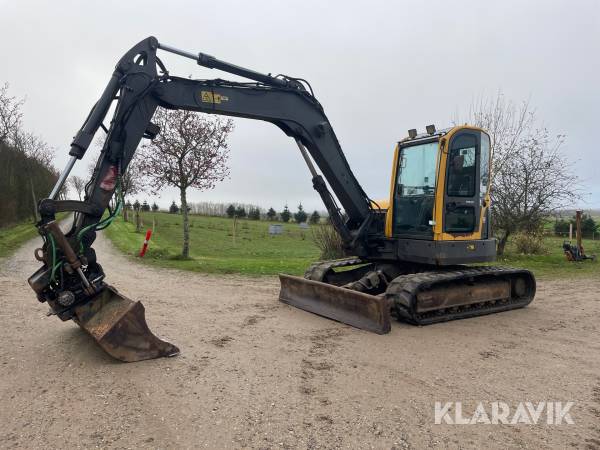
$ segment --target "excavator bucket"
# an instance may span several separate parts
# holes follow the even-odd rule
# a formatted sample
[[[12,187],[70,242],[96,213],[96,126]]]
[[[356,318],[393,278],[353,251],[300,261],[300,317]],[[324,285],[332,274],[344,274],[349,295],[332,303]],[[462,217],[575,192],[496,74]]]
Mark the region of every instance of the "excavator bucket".
[[[156,337],[149,329],[145,319],[145,309],[141,302],[136,302],[120,294],[112,286],[108,286],[90,301],[75,308],[74,321],[83,329],[111,356],[121,361],[132,362],[163,357],[169,357],[179,354],[179,349],[175,346]]]
[[[362,329],[381,334],[386,334],[391,330],[390,320],[390,303],[382,296],[375,296],[325,283],[287,275],[279,274],[281,288],[279,297],[280,301],[307,311]]]

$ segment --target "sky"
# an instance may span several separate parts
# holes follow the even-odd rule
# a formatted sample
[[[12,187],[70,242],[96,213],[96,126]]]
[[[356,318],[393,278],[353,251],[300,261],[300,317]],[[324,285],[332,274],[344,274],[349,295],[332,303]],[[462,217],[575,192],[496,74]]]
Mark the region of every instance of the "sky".
[[[232,63],[266,73],[283,73],[309,80],[330,121],[356,177],[372,199],[388,198],[394,145],[413,127],[421,132],[429,123],[445,129],[456,116],[465,116],[476,98],[494,96],[500,91],[515,104],[528,99],[541,122],[555,134],[566,134],[565,152],[588,193],[576,206],[600,208],[600,149],[594,139],[600,119],[600,2],[596,0],[495,1],[309,1],[298,2],[274,1],[59,1],[0,0],[0,83],[9,82],[11,94],[26,98],[24,109],[26,128],[41,135],[56,149],[56,166],[62,169],[68,158],[69,143],[105,86],[117,60],[137,42],[153,34],[161,42],[196,53],[203,52]],[[188,201],[241,202],[280,209],[287,203],[293,211],[300,201],[307,210],[323,209],[294,141],[270,123],[235,118],[235,130],[230,137],[230,177],[210,191],[188,193]],[[172,74],[197,78],[238,78],[196,65],[193,61],[162,52],[160,56]],[[165,189],[160,198],[140,193],[139,200],[157,201],[164,208],[179,197],[176,189]],[[72,172],[86,177],[92,151]]]

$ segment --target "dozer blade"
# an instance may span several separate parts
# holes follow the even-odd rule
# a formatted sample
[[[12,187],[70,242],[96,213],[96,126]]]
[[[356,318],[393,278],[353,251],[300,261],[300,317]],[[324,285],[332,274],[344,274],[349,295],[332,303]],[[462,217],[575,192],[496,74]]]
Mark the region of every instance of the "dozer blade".
[[[313,313],[362,329],[381,334],[390,332],[390,306],[387,300],[381,296],[374,296],[324,283],[293,276],[279,274],[281,288],[279,297],[280,301]]]
[[[136,302],[120,294],[112,286],[108,286],[90,301],[75,308],[74,321],[90,335],[111,356],[121,361],[132,362],[163,357],[176,356],[180,350],[175,346],[156,337],[149,329],[145,319],[145,310],[140,301]]]

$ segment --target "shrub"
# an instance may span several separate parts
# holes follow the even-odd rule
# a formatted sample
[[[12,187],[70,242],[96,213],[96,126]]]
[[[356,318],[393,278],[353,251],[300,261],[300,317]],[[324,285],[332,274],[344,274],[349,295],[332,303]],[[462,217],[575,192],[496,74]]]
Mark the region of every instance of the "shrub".
[[[590,215],[584,214],[583,213],[581,226],[582,228],[582,236],[586,235],[590,236],[594,233],[598,232],[599,225],[596,222]]]
[[[564,234],[569,232],[569,222],[565,220],[561,219],[562,220],[557,220],[554,225],[554,230],[555,234],[560,235]]]
[[[340,236],[330,223],[324,223],[326,224],[321,224],[311,227],[312,236],[313,240],[321,252],[321,258],[326,260],[329,259],[336,259],[346,256]]]
[[[543,237],[542,233],[526,233],[522,232],[517,234],[513,238],[513,243],[517,252],[521,254],[532,255],[537,255],[544,254],[547,252],[543,242]]]

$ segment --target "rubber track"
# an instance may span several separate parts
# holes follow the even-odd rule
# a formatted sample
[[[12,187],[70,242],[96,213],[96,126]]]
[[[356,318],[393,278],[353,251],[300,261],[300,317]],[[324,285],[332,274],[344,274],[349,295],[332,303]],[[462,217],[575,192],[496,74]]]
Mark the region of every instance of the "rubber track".
[[[385,294],[392,306],[392,312],[399,319],[418,325],[423,325],[483,315],[524,307],[532,301],[535,294],[535,280],[531,272],[521,269],[485,266],[479,267],[459,267],[452,270],[431,271],[399,276],[390,283]],[[477,277],[488,275],[503,277],[514,277],[520,275],[530,279],[530,283],[527,287],[528,294],[524,297],[475,303],[475,304],[442,309],[419,314],[416,312],[417,292],[438,283],[444,283]]]
[[[305,271],[304,278],[316,281],[322,281],[329,270],[341,267],[344,267],[354,265],[363,264],[366,262],[359,258],[353,257],[348,258],[334,260],[320,261],[314,263]]]

